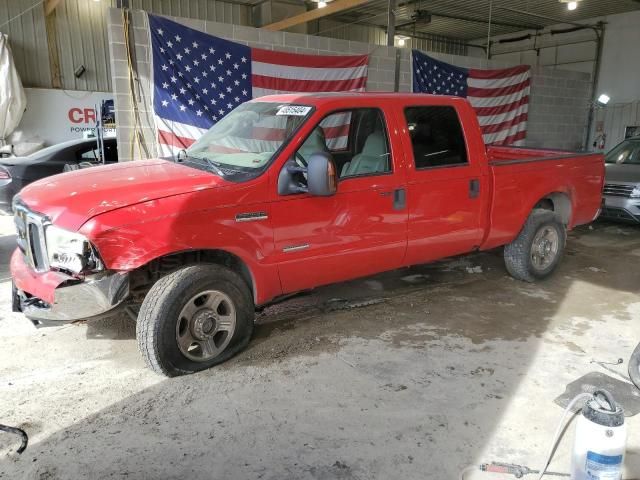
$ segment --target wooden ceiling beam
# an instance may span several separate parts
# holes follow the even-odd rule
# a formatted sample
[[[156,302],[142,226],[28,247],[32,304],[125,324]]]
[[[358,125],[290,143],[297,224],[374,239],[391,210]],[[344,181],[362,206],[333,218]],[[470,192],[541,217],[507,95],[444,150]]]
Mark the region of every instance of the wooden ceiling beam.
[[[323,8],[317,8],[289,18],[263,26],[262,28],[273,31],[278,31],[325,17],[339,12],[366,4],[372,0],[336,0],[327,4],[327,6]]]

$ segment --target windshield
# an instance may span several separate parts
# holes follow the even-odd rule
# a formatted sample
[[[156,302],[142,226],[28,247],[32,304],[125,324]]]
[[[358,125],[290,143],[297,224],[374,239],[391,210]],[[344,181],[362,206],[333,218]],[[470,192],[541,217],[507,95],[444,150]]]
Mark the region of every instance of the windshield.
[[[627,164],[640,165],[640,138],[636,138],[630,139],[624,141],[610,151],[605,158],[605,162],[609,164]]]
[[[248,102],[239,106],[212,127],[186,151],[187,157],[204,160],[219,167],[248,171],[260,170],[268,164],[275,154],[312,112],[312,106],[265,102]]]

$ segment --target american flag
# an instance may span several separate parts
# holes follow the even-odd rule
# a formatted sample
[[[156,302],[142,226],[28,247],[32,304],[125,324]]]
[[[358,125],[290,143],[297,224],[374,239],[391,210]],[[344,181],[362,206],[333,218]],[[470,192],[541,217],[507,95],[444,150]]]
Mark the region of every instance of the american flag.
[[[187,27],[160,16],[149,15],[149,22],[153,67],[153,109],[160,155],[172,155],[189,146],[220,119],[239,105],[253,98],[277,93],[364,91],[367,78],[368,55],[346,56],[311,55],[290,53],[254,48],[213,36]],[[333,124],[322,125],[329,147],[336,149],[345,147],[350,117],[346,115],[334,116],[326,119]],[[261,141],[277,144],[285,130],[280,125],[260,125]]]
[[[527,121],[530,86],[530,67],[525,65],[504,69],[494,69],[490,70],[461,68],[435,59],[417,50],[413,50],[413,91],[419,93],[450,95],[466,97],[474,108],[478,116],[485,143],[500,145],[521,145],[526,136]]]

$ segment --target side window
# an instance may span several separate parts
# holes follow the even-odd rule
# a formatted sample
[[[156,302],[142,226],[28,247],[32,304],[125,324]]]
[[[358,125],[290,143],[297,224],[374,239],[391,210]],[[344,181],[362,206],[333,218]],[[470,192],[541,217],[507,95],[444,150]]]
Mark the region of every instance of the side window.
[[[332,113],[323,119],[315,128],[296,153],[296,161],[304,167],[312,154],[318,152],[326,152],[331,154],[341,178],[365,175],[373,175],[391,172],[391,162],[388,136],[384,118],[380,110],[373,108],[366,108]]]
[[[436,167],[457,166],[467,164],[468,160],[464,137],[459,119],[454,108],[447,106],[427,106],[423,107],[410,107],[405,109],[405,116],[412,143],[415,165],[416,169],[422,169]]]
[[[99,158],[99,153],[97,147],[88,149],[80,150],[76,153],[76,157],[78,161],[97,161]]]
[[[96,162],[101,161],[100,152],[97,146],[77,151],[76,154],[76,159],[81,162]],[[117,150],[117,146],[115,141],[105,141],[103,150],[106,163],[113,163],[118,161]]]
[[[105,163],[114,163],[118,161],[117,145],[115,141],[104,141],[104,149]]]

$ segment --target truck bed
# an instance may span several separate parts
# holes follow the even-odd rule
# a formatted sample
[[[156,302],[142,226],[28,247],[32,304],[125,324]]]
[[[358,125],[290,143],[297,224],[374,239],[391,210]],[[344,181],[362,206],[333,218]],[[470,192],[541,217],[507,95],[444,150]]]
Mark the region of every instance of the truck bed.
[[[547,206],[551,203],[555,211],[563,217],[568,229],[590,222],[597,216],[601,205],[604,171],[604,158],[602,154],[574,153],[565,151],[511,147],[487,146],[487,156],[493,192],[489,216],[489,227],[482,249],[490,249],[510,242],[516,237],[530,212],[540,203],[540,199],[546,199]]]
[[[530,162],[536,161],[553,160],[562,157],[580,157],[593,154],[580,154],[570,151],[550,149],[541,149],[522,147],[500,146],[487,146],[487,157],[490,164],[498,165],[502,164]]]

